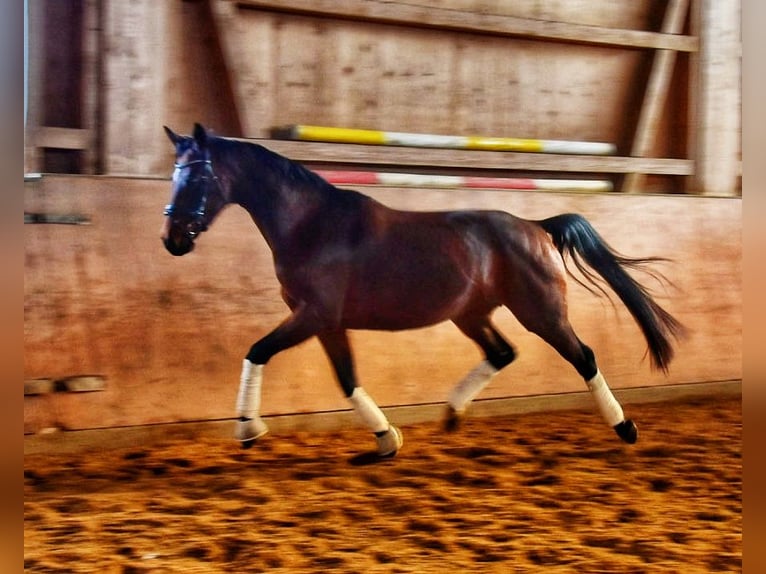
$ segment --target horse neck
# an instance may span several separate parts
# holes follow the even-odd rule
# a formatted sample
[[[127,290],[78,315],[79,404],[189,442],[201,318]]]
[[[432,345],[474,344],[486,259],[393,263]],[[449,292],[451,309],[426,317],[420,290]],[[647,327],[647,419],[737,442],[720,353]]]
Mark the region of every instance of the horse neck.
[[[224,161],[230,181],[229,202],[239,204],[247,211],[276,255],[282,246],[294,244],[293,238],[308,221],[319,217],[329,195],[335,189],[327,184],[322,185],[320,180],[315,180],[301,167],[287,159],[256,144],[239,142],[244,153],[231,155]]]

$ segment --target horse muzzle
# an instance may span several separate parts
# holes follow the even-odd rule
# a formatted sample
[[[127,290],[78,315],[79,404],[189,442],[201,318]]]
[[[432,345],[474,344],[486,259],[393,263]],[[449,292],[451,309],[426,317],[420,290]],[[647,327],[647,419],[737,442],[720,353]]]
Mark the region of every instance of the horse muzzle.
[[[168,252],[175,256],[181,256],[190,252],[194,249],[195,245],[194,241],[187,237],[179,239],[175,239],[171,237],[164,237],[162,240],[164,245]]]
[[[172,224],[170,220],[166,220],[162,230],[161,237],[163,243],[168,252],[175,256],[182,256],[192,251],[196,245],[194,241],[198,233],[196,230],[196,226],[188,225],[184,227]],[[193,231],[190,227],[195,227]]]

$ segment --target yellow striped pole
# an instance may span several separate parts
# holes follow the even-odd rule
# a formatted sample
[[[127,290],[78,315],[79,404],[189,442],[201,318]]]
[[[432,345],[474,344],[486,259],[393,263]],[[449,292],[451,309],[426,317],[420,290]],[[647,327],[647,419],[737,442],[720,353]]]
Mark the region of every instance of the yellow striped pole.
[[[614,155],[617,147],[612,143],[496,137],[468,136],[411,133],[334,127],[297,124],[275,130],[275,137],[297,140],[376,145],[483,150],[585,155]]]

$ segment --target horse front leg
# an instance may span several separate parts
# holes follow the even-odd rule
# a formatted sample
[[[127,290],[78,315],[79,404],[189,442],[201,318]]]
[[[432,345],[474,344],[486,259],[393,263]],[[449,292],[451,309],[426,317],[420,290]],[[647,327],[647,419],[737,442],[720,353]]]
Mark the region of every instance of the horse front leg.
[[[244,358],[236,406],[236,410],[238,418],[235,433],[235,438],[240,441],[243,448],[250,448],[256,440],[268,433],[268,427],[259,415],[260,408],[263,365],[255,364]]]
[[[298,307],[293,314],[278,327],[253,345],[243,362],[237,399],[236,410],[238,419],[235,431],[235,438],[240,441],[243,448],[249,448],[260,438],[268,432],[268,427],[260,416],[263,367],[273,356],[308,339],[319,331],[318,321],[314,315],[306,311],[306,307]]]
[[[402,432],[395,426],[389,423],[388,419],[372,398],[357,382],[351,350],[345,329],[329,332],[319,333],[318,337],[333,366],[336,376],[345,395],[364,425],[373,432],[377,442],[377,454],[381,457],[394,457],[403,444]]]

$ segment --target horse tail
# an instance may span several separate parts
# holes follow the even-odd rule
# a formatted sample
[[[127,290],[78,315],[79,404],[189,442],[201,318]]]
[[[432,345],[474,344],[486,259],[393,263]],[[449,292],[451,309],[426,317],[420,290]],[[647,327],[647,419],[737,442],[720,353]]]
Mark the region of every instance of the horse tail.
[[[583,263],[593,269],[603,278],[622,301],[633,316],[644,334],[652,360],[652,367],[661,369],[666,372],[674,354],[671,338],[679,339],[685,329],[678,321],[652,299],[647,289],[628,274],[625,269],[643,269],[656,278],[663,278],[657,273],[649,271],[643,267],[648,263],[663,260],[657,257],[641,258],[631,258],[623,256],[610,247],[583,216],[576,214],[563,214],[537,222],[552,238],[554,244],[564,258],[568,254],[577,268],[592,286],[607,294],[598,283],[598,279]],[[590,287],[581,281],[567,267],[567,272],[579,283],[594,293]]]

